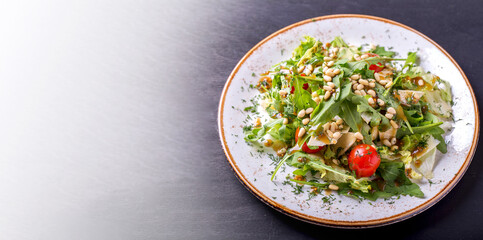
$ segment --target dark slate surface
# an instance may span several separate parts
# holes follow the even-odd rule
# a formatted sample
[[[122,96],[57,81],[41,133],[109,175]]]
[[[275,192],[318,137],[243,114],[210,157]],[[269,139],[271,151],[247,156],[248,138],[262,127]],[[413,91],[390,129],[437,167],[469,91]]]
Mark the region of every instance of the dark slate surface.
[[[177,72],[167,87],[173,104],[184,110],[178,114],[180,121],[171,132],[192,135],[191,139],[177,138],[168,144],[165,161],[167,167],[167,177],[162,186],[164,196],[160,200],[161,208],[166,210],[161,227],[164,236],[179,239],[303,239],[326,238],[329,234],[343,240],[347,237],[364,238],[381,237],[395,239],[483,239],[482,223],[483,209],[480,205],[483,199],[482,154],[479,148],[467,173],[456,187],[444,199],[428,210],[406,221],[388,226],[363,230],[341,230],[312,225],[288,217],[270,208],[256,198],[240,184],[228,163],[221,148],[216,125],[218,101],[227,77],[243,55],[262,39],[281,28],[304,19],[331,14],[352,13],[374,15],[394,20],[419,30],[438,43],[452,55],[464,70],[474,89],[478,102],[482,100],[483,83],[479,80],[483,74],[483,51],[480,46],[483,41],[483,3],[479,1],[412,1],[315,1],[192,1],[168,4],[165,17],[173,25],[162,40],[166,45],[167,64]]]

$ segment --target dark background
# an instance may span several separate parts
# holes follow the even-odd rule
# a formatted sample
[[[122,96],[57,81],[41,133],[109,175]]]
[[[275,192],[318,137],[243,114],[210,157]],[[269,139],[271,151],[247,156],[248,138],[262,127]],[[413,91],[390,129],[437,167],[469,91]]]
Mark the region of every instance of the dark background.
[[[481,220],[483,216],[483,176],[478,173],[482,170],[482,151],[479,147],[466,174],[453,190],[441,201],[426,211],[408,220],[388,226],[362,230],[340,230],[312,225],[293,219],[270,208],[256,198],[239,182],[227,161],[220,145],[216,124],[218,103],[221,92],[227,78],[239,60],[257,43],[270,34],[286,26],[302,20],[323,15],[349,13],[373,15],[390,19],[412,27],[434,40],[452,55],[462,68],[473,86],[477,99],[481,103],[483,84],[480,79],[483,74],[482,46],[483,38],[483,2],[479,1],[258,1],[194,1],[166,5],[169,10],[166,16],[176,31],[169,32],[164,40],[171,48],[166,55],[177,63],[188,66],[188,71],[180,70],[168,88],[175,104],[185,109],[178,130],[195,136],[179,145],[181,139],[170,144],[173,148],[168,150],[168,155],[178,155],[172,161],[190,166],[186,169],[178,169],[197,176],[194,181],[186,182],[183,176],[174,172],[164,186],[166,197],[161,200],[161,205],[171,207],[165,216],[165,234],[175,239],[197,238],[204,239],[307,239],[333,237],[344,239],[348,237],[361,238],[419,239],[483,239],[483,230]]]

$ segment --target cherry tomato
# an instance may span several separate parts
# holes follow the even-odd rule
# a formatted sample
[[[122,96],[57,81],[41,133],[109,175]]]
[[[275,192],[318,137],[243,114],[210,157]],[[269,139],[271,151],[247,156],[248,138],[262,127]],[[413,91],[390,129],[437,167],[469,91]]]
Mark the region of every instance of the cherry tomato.
[[[312,154],[316,153],[322,150],[325,146],[320,146],[315,149],[308,148],[310,147],[306,144],[308,143],[304,143],[302,147],[302,151],[303,151],[307,153]]]
[[[378,72],[383,71],[381,70],[385,67],[379,62],[378,64],[373,64],[369,66],[369,70],[373,70],[374,72]],[[372,57],[379,57],[379,55],[377,54],[372,53],[368,53],[369,56]]]
[[[317,147],[319,148],[313,149],[309,148],[309,147],[306,142],[302,145],[302,151],[306,152],[307,153],[312,154],[316,153],[320,151],[325,147],[322,146]],[[297,128],[295,134],[295,142],[298,142],[298,137],[299,129],[301,128]]]
[[[369,70],[373,70],[375,73],[379,72],[383,70],[384,66],[379,62],[378,64],[373,64],[369,66]]]
[[[365,144],[360,144],[355,147],[349,154],[348,158],[349,168],[355,172],[358,178],[363,177],[369,177],[373,175],[380,164],[380,157],[377,152],[375,148],[369,145]]]

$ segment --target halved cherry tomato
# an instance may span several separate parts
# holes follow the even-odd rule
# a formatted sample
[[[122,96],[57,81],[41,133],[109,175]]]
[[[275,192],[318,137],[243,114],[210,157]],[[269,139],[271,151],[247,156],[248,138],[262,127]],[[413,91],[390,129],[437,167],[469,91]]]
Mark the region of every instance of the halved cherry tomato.
[[[303,89],[306,90],[309,88],[309,87],[308,83],[304,83],[303,85]]]
[[[319,148],[313,149],[309,148],[309,147],[305,141],[304,144],[302,146],[302,151],[306,152],[307,153],[312,154],[316,153],[320,151],[325,147],[321,146],[317,147]],[[298,135],[300,127],[299,129],[299,126],[296,130],[295,135],[295,142],[298,142]]]
[[[369,66],[369,70],[373,70],[375,72],[379,72],[383,70],[384,66],[380,62],[377,64],[373,64]],[[369,56],[372,57],[379,57],[379,55],[377,54],[372,53],[368,53]]]
[[[383,70],[384,66],[379,62],[378,64],[373,64],[369,66],[369,70],[373,70],[375,73],[379,72]]]
[[[360,144],[353,148],[353,149],[349,154],[348,158],[349,168],[355,172],[358,178],[363,177],[369,177],[373,175],[376,171],[380,164],[380,157],[377,152],[375,148],[369,145],[365,144]]]
[[[316,153],[322,150],[325,146],[320,146],[315,149],[308,148],[310,147],[306,144],[308,143],[304,143],[302,147],[302,151],[303,151],[307,153],[312,154]]]

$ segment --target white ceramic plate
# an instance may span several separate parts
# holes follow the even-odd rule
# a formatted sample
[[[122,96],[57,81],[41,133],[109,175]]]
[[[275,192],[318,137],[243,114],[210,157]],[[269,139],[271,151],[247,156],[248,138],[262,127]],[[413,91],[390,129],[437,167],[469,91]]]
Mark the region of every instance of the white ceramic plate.
[[[243,184],[261,200],[278,210],[293,217],[316,224],[338,227],[356,228],[385,225],[409,218],[429,208],[446,195],[462,177],[469,165],[475,151],[479,133],[479,117],[474,93],[464,73],[451,56],[431,39],[413,29],[396,22],[372,16],[358,15],[331,15],[303,21],[284,28],[264,39],[247,53],[235,68],[228,79],[221,97],[218,120],[221,141],[227,157],[235,172]],[[249,84],[255,84],[258,79],[253,73],[257,75],[266,71],[273,65],[290,57],[291,51],[297,46],[304,35],[310,35],[324,42],[328,42],[338,35],[350,44],[358,45],[371,43],[388,47],[404,56],[410,51],[417,51],[421,61],[421,66],[451,83],[454,100],[453,108],[455,121],[454,128],[446,137],[448,144],[448,153],[439,155],[434,171],[433,185],[424,180],[420,186],[425,195],[425,198],[405,197],[392,201],[378,200],[374,202],[368,201],[360,202],[347,197],[332,194],[330,203],[324,202],[322,194],[307,201],[308,193],[296,195],[292,192],[293,188],[282,184],[285,176],[294,170],[287,166],[285,172],[279,172],[277,180],[271,183],[269,173],[274,168],[266,153],[259,154],[256,148],[247,145],[243,139],[243,127],[246,114],[242,109],[250,104],[242,102],[252,98],[258,91],[248,89]]]

